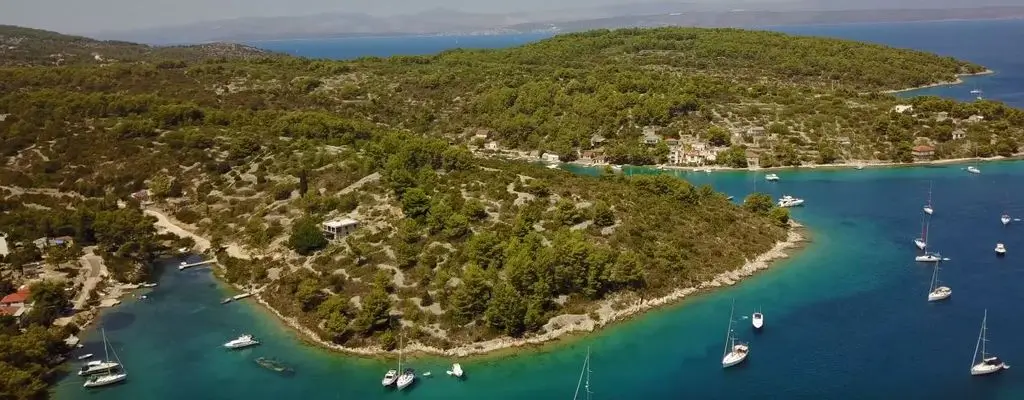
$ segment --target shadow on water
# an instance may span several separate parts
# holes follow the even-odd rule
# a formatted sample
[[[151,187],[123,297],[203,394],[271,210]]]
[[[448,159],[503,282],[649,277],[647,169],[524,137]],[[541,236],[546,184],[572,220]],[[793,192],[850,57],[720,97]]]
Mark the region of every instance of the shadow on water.
[[[127,328],[133,325],[137,318],[134,314],[118,311],[114,311],[106,314],[103,318],[102,323],[102,327],[109,331],[115,331]]]

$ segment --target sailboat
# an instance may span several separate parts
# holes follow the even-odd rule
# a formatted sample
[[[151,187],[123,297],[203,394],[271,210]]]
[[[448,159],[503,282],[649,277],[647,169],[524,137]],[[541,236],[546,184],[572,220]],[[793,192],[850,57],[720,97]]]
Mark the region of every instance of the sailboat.
[[[972,360],[971,375],[987,375],[1009,368],[1011,367],[997,357],[988,355],[986,351],[987,335],[987,310],[986,308],[973,359]],[[979,349],[980,349],[981,361],[978,362]]]
[[[733,301],[733,306],[731,311],[727,333],[726,344],[723,354],[722,364],[723,368],[727,368],[739,364],[747,358],[749,351],[749,345],[736,340],[735,334],[732,329],[735,306]]]
[[[105,329],[101,328],[104,346],[105,360],[109,360],[108,348],[113,353],[118,365],[120,366],[120,371],[115,373],[113,368],[107,369],[101,374],[90,377],[82,386],[86,388],[91,388],[111,385],[126,380],[127,376],[127,373],[113,349],[113,347],[109,345],[105,335]]]
[[[924,213],[930,215],[935,212],[935,210],[932,206],[932,183],[928,181],[928,201],[924,206]]]
[[[918,249],[923,250],[927,249],[927,238],[928,226],[926,223],[926,217],[922,215],[922,221],[921,225],[922,229],[922,233],[921,237],[914,239],[914,242]]]
[[[924,246],[919,246],[924,253],[915,257],[915,262],[938,262],[943,259],[940,253],[934,252],[929,252],[927,249],[927,235],[929,224],[926,222],[924,234],[922,240]],[[914,243],[917,243],[916,239]]]
[[[574,400],[576,400],[584,398],[589,400],[592,393],[589,386],[590,380],[590,346],[587,350],[587,355],[585,359],[583,368],[574,396]],[[581,383],[584,390],[584,397],[580,398],[580,394]]]
[[[414,382],[416,377],[414,369],[410,368],[406,368],[398,377],[396,381],[396,385],[399,390],[403,389],[409,386]],[[401,370],[401,363],[402,337],[400,337],[399,358],[399,370]]]
[[[952,293],[951,288],[944,286],[939,286],[938,276],[939,266],[939,262],[936,262],[933,270],[933,274],[930,286],[928,297],[929,302],[944,300],[950,297]]]

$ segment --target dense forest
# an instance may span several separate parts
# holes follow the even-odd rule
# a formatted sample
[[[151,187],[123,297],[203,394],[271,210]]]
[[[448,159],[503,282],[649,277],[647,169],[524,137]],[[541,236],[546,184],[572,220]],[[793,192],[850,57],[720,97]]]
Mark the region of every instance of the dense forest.
[[[889,111],[899,100],[878,91],[955,79],[956,74],[982,71],[979,66],[923,53],[845,41],[741,30],[675,28],[575,33],[508,50],[452,50],[435,56],[370,58],[348,61],[308,60],[245,50],[212,52],[213,46],[153,48],[5,27],[0,42],[13,43],[19,61],[0,68],[0,183],[4,188],[0,220],[16,244],[41,236],[67,235],[97,246],[122,281],[139,281],[160,240],[140,206],[167,214],[178,224],[211,239],[215,249],[238,247],[247,255],[219,251],[225,281],[254,289],[283,314],[295,316],[325,339],[344,345],[394,347],[400,327],[415,341],[443,348],[504,335],[527,336],[546,330],[550,318],[563,314],[593,315],[598,302],[618,307],[630,299],[654,297],[736,268],[784,238],[789,216],[764,195],[752,195],[738,206],[711,189],[666,176],[623,177],[610,169],[598,177],[578,176],[525,163],[476,157],[479,133],[509,149],[551,151],[569,160],[601,134],[611,161],[646,163],[665,157],[664,147],[646,147],[638,142],[643,128],[653,126],[665,137],[696,136],[726,145],[749,126],[763,126],[773,139],[761,163],[797,164],[815,158],[827,161],[867,153],[871,159],[903,160],[914,142],[924,139],[951,144],[939,150],[950,156],[965,151],[953,138],[954,121],[982,115],[967,131],[973,152],[1015,151],[1023,113],[994,102],[959,103],[930,98],[913,99],[914,114]],[[354,234],[333,241],[323,235],[319,223],[338,217],[356,218],[360,225]],[[745,137],[723,160],[747,164]],[[51,63],[53,53],[86,55],[75,62]],[[148,200],[117,205],[139,190],[148,190]],[[852,143],[844,149],[833,143],[842,134]],[[932,121],[943,112],[947,122]]]

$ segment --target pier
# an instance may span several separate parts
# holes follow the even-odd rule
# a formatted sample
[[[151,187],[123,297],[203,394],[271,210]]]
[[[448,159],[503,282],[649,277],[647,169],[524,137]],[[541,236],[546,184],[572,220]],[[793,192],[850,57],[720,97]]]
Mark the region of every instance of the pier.
[[[211,260],[206,260],[198,262],[192,263],[185,263],[183,262],[177,269],[182,270],[193,267],[217,263],[217,259],[209,259]]]

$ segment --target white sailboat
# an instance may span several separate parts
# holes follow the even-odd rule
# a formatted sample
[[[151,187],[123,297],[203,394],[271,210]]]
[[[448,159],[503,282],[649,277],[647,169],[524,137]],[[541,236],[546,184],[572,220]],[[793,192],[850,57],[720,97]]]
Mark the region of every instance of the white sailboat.
[[[738,342],[732,329],[734,312],[735,307],[733,302],[733,306],[730,315],[725,348],[723,352],[722,367],[727,368],[736,365],[744,361],[747,357],[749,353],[749,345],[742,342]]]
[[[590,347],[588,347],[587,354],[574,396],[574,400],[585,399],[590,399],[592,393],[589,386],[590,380]],[[584,390],[584,397],[580,397],[580,392],[581,384]]]
[[[972,360],[971,375],[975,376],[980,375],[987,375],[1009,368],[1011,367],[997,357],[988,355],[986,350],[987,336],[987,310],[986,308],[973,359]],[[978,361],[979,350],[980,348],[981,362]]]
[[[922,233],[921,237],[914,239],[914,242],[918,249],[923,250],[927,249],[927,234],[928,228],[926,216],[922,216],[922,224],[921,222]]]
[[[925,233],[922,239],[924,246],[919,246],[924,253],[915,257],[915,262],[938,262],[943,259],[941,255],[937,252],[929,252],[927,249],[927,233],[929,226],[926,222],[925,229]],[[915,244],[918,242],[915,240]]]
[[[929,186],[928,197],[927,203],[923,206],[923,210],[926,214],[931,215],[933,214],[934,210],[932,204],[932,184],[933,183],[929,182]]]
[[[116,364],[120,367],[120,371],[117,372],[113,372],[117,367],[106,369],[102,374],[91,376],[82,386],[86,388],[91,388],[111,385],[126,380],[127,376],[126,371],[121,363],[114,350],[108,343],[105,334],[105,329],[101,329],[104,345],[105,359],[109,360],[109,356],[107,353],[108,348],[114,355],[117,360]]]
[[[938,276],[939,264],[937,261],[933,270],[933,274],[930,286],[928,297],[929,302],[944,300],[950,297],[952,293],[951,288],[944,286],[939,286]]]
[[[414,382],[416,377],[414,369],[410,368],[407,368],[404,370],[401,369],[401,363],[402,337],[400,337],[399,358],[399,370],[403,370],[396,380],[396,385],[399,390],[404,389],[409,386]]]

